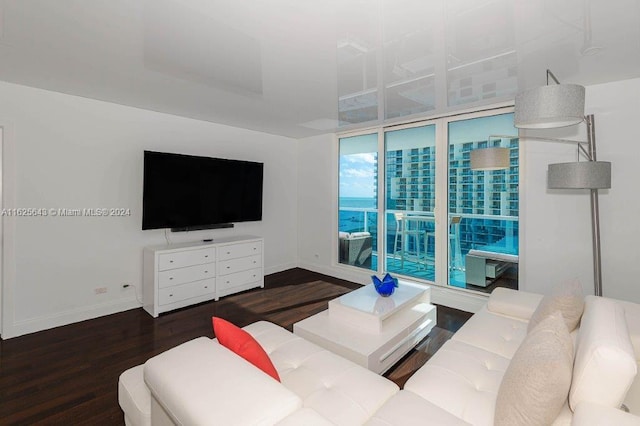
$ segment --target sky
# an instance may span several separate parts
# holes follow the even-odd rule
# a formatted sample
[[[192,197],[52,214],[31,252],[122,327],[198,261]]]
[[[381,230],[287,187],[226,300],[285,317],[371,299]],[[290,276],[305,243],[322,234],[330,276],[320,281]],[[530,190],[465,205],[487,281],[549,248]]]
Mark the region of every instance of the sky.
[[[340,197],[374,198],[376,193],[374,176],[375,172],[377,157],[377,153],[359,153],[355,154],[343,155],[340,158]]]

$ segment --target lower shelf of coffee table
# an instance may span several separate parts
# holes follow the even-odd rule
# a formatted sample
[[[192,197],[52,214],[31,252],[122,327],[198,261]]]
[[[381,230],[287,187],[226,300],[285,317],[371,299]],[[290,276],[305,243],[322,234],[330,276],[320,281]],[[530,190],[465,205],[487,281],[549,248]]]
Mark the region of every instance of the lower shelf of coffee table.
[[[384,322],[382,329],[378,334],[364,331],[360,328],[331,317],[328,310],[319,313],[294,324],[293,330],[295,334],[377,373],[382,374],[427,336],[436,323],[436,307],[428,303],[419,302],[395,314]]]

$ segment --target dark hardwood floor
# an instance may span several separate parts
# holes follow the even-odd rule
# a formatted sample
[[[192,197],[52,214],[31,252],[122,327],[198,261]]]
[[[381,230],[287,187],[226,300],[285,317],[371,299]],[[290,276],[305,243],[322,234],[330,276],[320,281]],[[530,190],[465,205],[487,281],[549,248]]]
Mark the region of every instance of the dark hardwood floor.
[[[149,358],[179,344],[199,336],[213,337],[211,316],[220,316],[242,327],[257,320],[268,320],[291,330],[293,323],[327,308],[328,301],[360,285],[300,269],[293,269],[265,277],[265,289],[256,289],[162,315],[155,319],[140,308],[3,341],[0,341],[0,425],[62,424],[67,425],[123,425],[123,416],[117,401],[117,383],[120,372],[144,362]],[[415,370],[424,364],[451,335],[461,327],[471,314],[439,305],[437,325],[426,339],[384,375],[402,386]]]

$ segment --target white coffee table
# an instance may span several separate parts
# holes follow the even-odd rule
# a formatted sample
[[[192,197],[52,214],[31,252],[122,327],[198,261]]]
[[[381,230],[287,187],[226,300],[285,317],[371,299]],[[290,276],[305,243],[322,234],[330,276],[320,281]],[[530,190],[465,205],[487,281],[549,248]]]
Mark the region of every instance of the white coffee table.
[[[382,374],[427,336],[436,323],[436,307],[430,304],[430,287],[400,280],[398,289],[389,297],[379,296],[372,284],[364,286],[329,302],[329,309],[294,324],[293,329],[295,334],[321,346],[377,373]]]

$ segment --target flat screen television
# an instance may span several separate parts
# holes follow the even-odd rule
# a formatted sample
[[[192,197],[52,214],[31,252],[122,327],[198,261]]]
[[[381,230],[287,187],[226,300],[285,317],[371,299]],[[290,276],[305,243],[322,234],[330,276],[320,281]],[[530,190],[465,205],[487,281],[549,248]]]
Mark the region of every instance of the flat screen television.
[[[142,220],[142,230],[168,228],[174,231],[183,231],[231,226],[235,222],[258,221],[262,219],[263,173],[263,163],[149,151],[144,151],[143,209]]]

